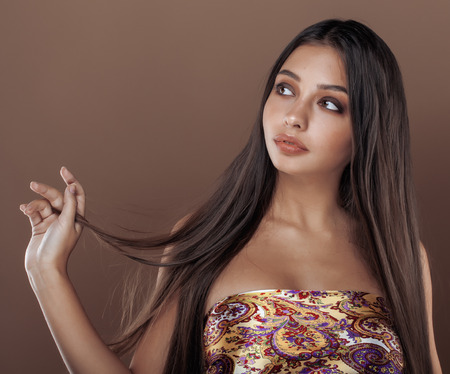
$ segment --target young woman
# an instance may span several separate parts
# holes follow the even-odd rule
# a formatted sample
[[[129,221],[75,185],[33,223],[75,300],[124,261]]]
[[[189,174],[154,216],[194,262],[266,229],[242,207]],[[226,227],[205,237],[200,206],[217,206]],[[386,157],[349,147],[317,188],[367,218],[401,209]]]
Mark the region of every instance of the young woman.
[[[26,252],[25,266],[32,286],[66,365],[74,373],[286,373],[441,373],[433,336],[431,285],[426,253],[419,240],[410,163],[408,119],[401,75],[394,56],[384,42],[370,29],[355,21],[326,20],[307,28],[291,41],[274,64],[267,83],[258,117],[248,143],[226,171],[216,192],[200,209],[179,222],[170,234],[156,238],[129,240],[109,235],[84,220],[85,196],[82,186],[65,167],[60,173],[67,185],[64,194],[45,184],[32,182],[31,189],[43,197],[19,207],[31,220],[32,236]],[[103,343],[86,316],[67,275],[66,265],[84,225],[132,259],[160,267],[154,296],[140,311],[133,322],[111,349]],[[130,368],[126,368],[113,351],[120,354],[133,348],[135,352]],[[148,255],[149,249],[166,248],[162,261]],[[129,251],[129,247],[147,250],[141,256]]]

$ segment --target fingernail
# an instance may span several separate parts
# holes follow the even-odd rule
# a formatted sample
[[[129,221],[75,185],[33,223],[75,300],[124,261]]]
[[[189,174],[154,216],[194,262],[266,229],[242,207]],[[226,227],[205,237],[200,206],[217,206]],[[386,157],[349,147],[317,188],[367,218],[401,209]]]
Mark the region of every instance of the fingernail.
[[[73,194],[77,193],[76,192],[76,188],[75,185],[70,185],[69,187],[69,191]]]
[[[36,182],[32,181],[31,183],[30,181],[30,186],[32,189],[36,189],[38,188],[38,184]]]
[[[26,204],[21,204],[19,207],[19,209],[23,212],[25,210],[26,206]]]

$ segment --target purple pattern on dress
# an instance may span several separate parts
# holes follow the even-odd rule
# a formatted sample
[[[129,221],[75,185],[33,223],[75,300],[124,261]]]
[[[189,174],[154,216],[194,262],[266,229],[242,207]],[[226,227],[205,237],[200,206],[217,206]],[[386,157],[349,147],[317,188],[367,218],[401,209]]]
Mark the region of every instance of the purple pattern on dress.
[[[354,291],[303,291],[272,290],[248,292],[228,297],[215,305],[208,313],[204,333],[204,342],[206,357],[205,368],[208,374],[217,373],[227,374],[240,373],[340,373],[401,373],[403,362],[399,341],[393,329],[388,310],[382,298],[372,294]]]

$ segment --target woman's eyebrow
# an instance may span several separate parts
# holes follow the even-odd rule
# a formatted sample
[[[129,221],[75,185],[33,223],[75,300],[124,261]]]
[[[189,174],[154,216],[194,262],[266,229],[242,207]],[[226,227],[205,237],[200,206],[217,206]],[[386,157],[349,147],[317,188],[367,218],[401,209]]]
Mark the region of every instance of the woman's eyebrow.
[[[299,82],[300,81],[300,77],[294,73],[288,70],[284,69],[278,72],[280,73],[277,74],[281,74],[286,75],[290,77]]]
[[[348,94],[348,92],[346,88],[342,86],[337,85],[321,84],[320,84],[316,86],[320,89],[326,90],[330,90],[342,92]]]
[[[338,92],[342,92],[348,94],[348,92],[346,88],[342,86],[338,85],[323,84],[319,84],[317,87],[320,89],[338,91]],[[290,77],[298,82],[300,82],[300,77],[296,74],[289,70],[285,69],[283,69],[277,74],[280,74],[285,75]]]

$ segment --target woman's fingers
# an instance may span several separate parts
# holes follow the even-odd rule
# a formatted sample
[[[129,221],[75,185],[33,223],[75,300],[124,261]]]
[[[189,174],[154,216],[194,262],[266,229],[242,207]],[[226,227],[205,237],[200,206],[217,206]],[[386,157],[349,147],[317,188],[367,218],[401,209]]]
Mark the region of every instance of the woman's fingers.
[[[51,206],[61,211],[62,211],[64,203],[64,194],[58,190],[52,187],[45,184],[34,181],[30,183],[30,188],[35,192],[39,194],[50,202]],[[85,196],[84,191],[81,185],[67,168],[61,167],[60,173],[65,182],[68,186],[75,186],[76,190],[76,199],[77,211],[80,215],[84,216],[85,208]]]
[[[60,171],[60,175],[64,180],[67,186],[75,186],[76,191],[75,195],[77,206],[77,211],[80,215],[84,216],[85,208],[85,194],[83,189],[81,185],[71,172],[65,167],[62,167]]]
[[[53,213],[51,206],[47,200],[35,200],[27,204],[21,204],[20,208],[24,214],[25,214],[29,217],[31,225],[34,227],[36,226],[52,215]]]
[[[25,208],[23,211],[28,217],[30,221],[31,226],[34,227],[40,224],[43,220],[41,216],[38,211],[32,210]]]
[[[32,190],[48,200],[53,207],[61,211],[63,207],[63,195],[61,192],[54,188],[45,184],[32,181],[30,184],[30,187]]]
[[[59,217],[54,212],[50,203],[48,200],[41,199],[39,200],[35,200],[27,204],[21,204],[20,209],[24,214],[28,216],[32,227],[33,227],[33,232],[38,234],[46,231],[50,224],[55,221]],[[59,219],[64,226],[74,228],[77,233],[81,233],[82,227],[80,224],[75,222],[75,217],[77,210],[77,201],[76,197],[77,193],[77,188],[75,185],[71,185],[65,188],[63,199],[64,199]]]
[[[74,223],[74,227],[77,232],[80,233],[82,228],[80,224],[74,222],[75,216],[77,212],[77,205],[78,205],[76,197],[77,193],[77,188],[75,184],[70,184],[72,185],[67,186],[64,193],[64,207],[60,215],[60,218],[62,222],[70,223]]]
[[[49,226],[45,223],[50,223],[57,219],[58,215],[54,215],[54,209],[61,211],[60,216],[61,222],[72,225],[76,232],[80,233],[82,228],[80,224],[75,222],[75,217],[77,213],[84,216],[85,204],[85,196],[84,191],[81,185],[67,168],[62,167],[60,173],[67,186],[64,193],[48,185],[34,181],[30,183],[30,188],[45,199],[35,200],[28,204],[23,204],[19,207],[29,218],[33,229],[39,225],[39,230]]]

